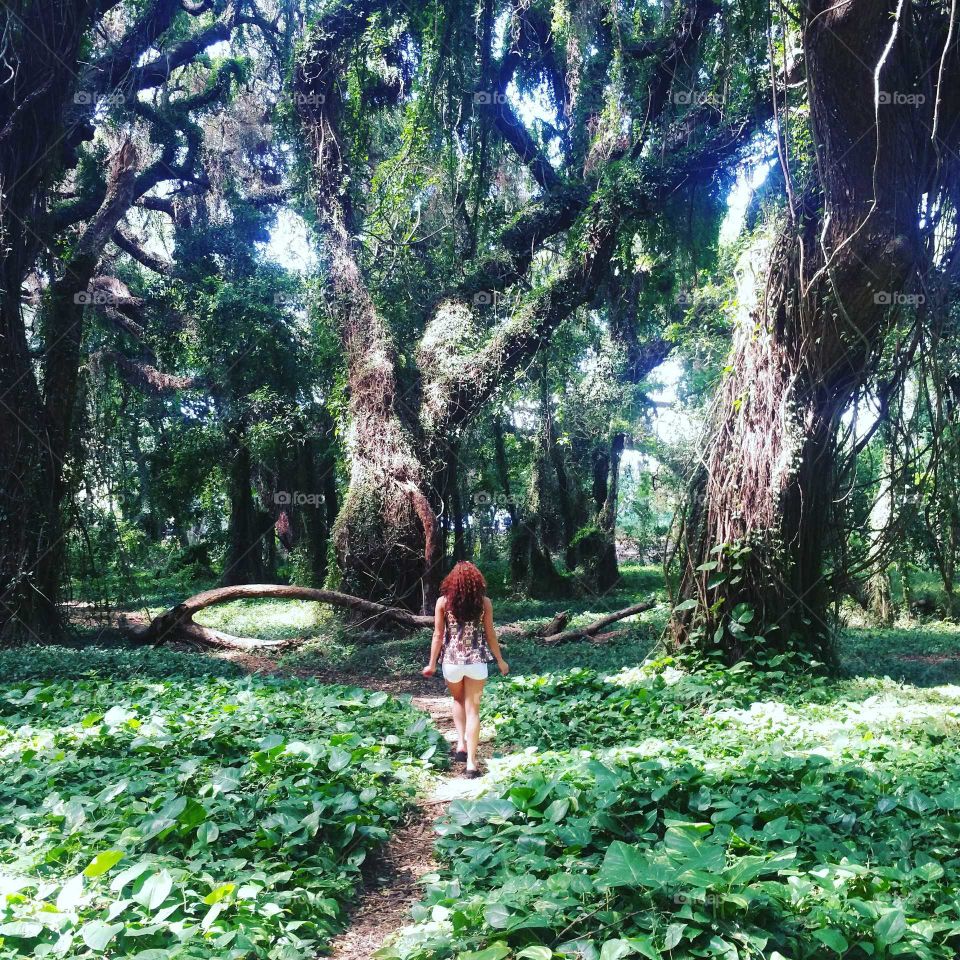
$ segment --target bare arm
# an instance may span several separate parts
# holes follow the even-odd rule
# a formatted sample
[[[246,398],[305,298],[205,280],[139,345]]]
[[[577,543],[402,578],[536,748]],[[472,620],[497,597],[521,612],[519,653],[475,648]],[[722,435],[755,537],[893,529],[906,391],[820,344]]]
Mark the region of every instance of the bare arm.
[[[431,645],[429,662],[422,672],[425,676],[431,676],[435,674],[443,642],[445,623],[445,600],[442,596],[436,600],[434,630]]]
[[[492,603],[489,598],[485,598],[483,620],[487,642],[495,658],[501,672],[504,676],[508,674],[509,670],[509,666],[503,657],[500,648],[494,625]]]

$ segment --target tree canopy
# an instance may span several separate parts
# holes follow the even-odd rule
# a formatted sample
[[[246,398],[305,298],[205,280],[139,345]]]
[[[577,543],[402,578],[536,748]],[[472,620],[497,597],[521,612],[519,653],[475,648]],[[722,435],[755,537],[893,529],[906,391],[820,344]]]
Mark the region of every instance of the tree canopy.
[[[418,612],[430,610],[441,576],[455,558],[501,557],[518,592],[557,598],[613,588],[624,551],[665,562],[677,605],[675,642],[722,648],[731,659],[796,642],[828,660],[835,605],[845,597],[883,606],[885,572],[896,560],[937,571],[951,597],[956,556],[953,356],[957,109],[955,18],[945,4],[807,6],[701,2],[400,4],[358,1],[154,3],[25,3],[5,8],[2,152],[3,222],[2,585],[2,631],[13,639],[62,630],[61,599],[92,580],[112,603],[129,567],[228,584],[295,581]],[[664,369],[685,430],[665,435]]]

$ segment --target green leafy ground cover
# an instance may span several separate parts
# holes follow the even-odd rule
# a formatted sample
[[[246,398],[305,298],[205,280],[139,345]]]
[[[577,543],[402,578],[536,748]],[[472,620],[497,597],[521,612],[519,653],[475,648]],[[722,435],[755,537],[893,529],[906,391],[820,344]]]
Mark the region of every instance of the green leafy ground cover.
[[[576,669],[539,677],[521,677],[491,688],[485,707],[487,725],[520,750],[496,767],[492,787],[478,800],[454,802],[440,829],[438,848],[445,868],[431,880],[413,925],[379,956],[407,960],[503,960],[658,958],[779,958],[876,957],[956,958],[960,941],[960,688],[948,685],[921,689],[874,677],[829,681],[780,665],[767,675],[702,665],[694,672],[663,660],[650,667],[606,674]]]
[[[363,860],[397,821],[442,738],[421,713],[402,701],[353,688],[237,677],[237,669],[195,655],[122,650],[78,652],[46,648],[0,654],[0,956],[178,958],[302,957],[313,955],[344,922],[344,906],[354,892]]]
[[[848,673],[866,676],[879,675],[924,686],[946,683],[960,683],[960,625],[955,623],[932,621],[921,625],[914,622],[890,628],[861,627],[846,629],[841,649],[845,668]]]
[[[629,635],[601,647],[579,644],[547,649],[535,640],[509,637],[505,645],[514,676],[488,684],[483,723],[497,755],[485,794],[477,801],[457,801],[440,827],[441,872],[430,878],[415,921],[381,956],[406,960],[558,960],[563,957],[611,960],[627,956],[685,958],[955,958],[960,950],[960,769],[956,760],[960,722],[960,633],[954,624],[905,621],[892,630],[858,626],[844,631],[839,652],[846,679],[826,680],[804,666],[781,662],[762,672],[662,661],[640,668],[660,633],[664,607],[643,616]],[[216,625],[234,634],[314,636],[284,660],[292,669],[331,668],[352,681],[415,676],[429,639],[426,633],[392,639],[331,631],[323,611],[312,628],[300,622],[309,613],[269,601],[217,609]],[[535,623],[554,613],[560,603],[527,604],[502,595],[497,601],[498,620]],[[586,599],[562,605],[584,620],[598,613]],[[629,602],[649,572],[637,567],[623,600]],[[604,600],[604,610],[620,605],[618,597]],[[136,676],[136,657],[124,669]]]

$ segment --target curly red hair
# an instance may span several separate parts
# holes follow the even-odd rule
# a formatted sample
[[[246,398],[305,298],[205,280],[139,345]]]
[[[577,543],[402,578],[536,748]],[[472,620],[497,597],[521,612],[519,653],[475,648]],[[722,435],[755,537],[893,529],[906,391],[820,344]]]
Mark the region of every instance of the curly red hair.
[[[481,572],[472,562],[463,561],[456,564],[441,583],[440,592],[446,599],[447,609],[459,623],[470,623],[479,619],[483,611],[483,602],[486,595],[487,585]]]

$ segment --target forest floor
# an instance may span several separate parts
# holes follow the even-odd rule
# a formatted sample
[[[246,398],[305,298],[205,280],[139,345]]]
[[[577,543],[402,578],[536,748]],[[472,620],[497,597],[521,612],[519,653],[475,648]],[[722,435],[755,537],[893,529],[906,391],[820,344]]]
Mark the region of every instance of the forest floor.
[[[409,922],[411,910],[421,897],[423,877],[439,868],[434,854],[436,820],[444,815],[450,800],[475,796],[483,790],[482,783],[461,778],[463,764],[454,763],[450,771],[439,771],[430,779],[428,787],[419,794],[400,828],[395,831],[383,848],[364,865],[362,892],[350,912],[350,921],[346,929],[332,940],[325,954],[334,960],[369,960],[385,941]],[[360,686],[398,696],[411,696],[412,705],[429,716],[432,723],[452,747],[456,739],[452,718],[450,697],[437,692],[437,679],[386,675],[367,678]],[[307,676],[325,683],[357,684],[357,676],[333,670],[313,672],[306,668],[291,669],[272,659],[247,652],[223,651],[209,656],[235,664],[252,674]]]
[[[789,957],[793,960],[902,956],[955,960],[960,942],[960,765],[960,627],[948,622],[904,620],[890,628],[852,620],[840,638],[841,677],[828,678],[774,664],[764,672],[655,660],[666,613],[665,603],[635,619],[631,633],[604,644],[581,642],[551,648],[518,632],[503,641],[512,678],[493,678],[483,698],[483,734],[487,776],[474,782],[437,763],[410,813],[363,869],[364,888],[327,952],[339,960],[458,958],[466,960],[651,957]],[[251,672],[363,687],[405,698],[450,739],[449,703],[440,680],[420,677],[430,637],[426,631],[404,637],[347,631],[313,604],[248,600],[205,611],[200,621],[233,634],[289,641],[263,654],[224,652],[198,658],[224,660]],[[621,595],[562,604],[495,599],[497,622],[531,627],[563,608],[586,620],[657,591],[654,571],[632,570]]]

